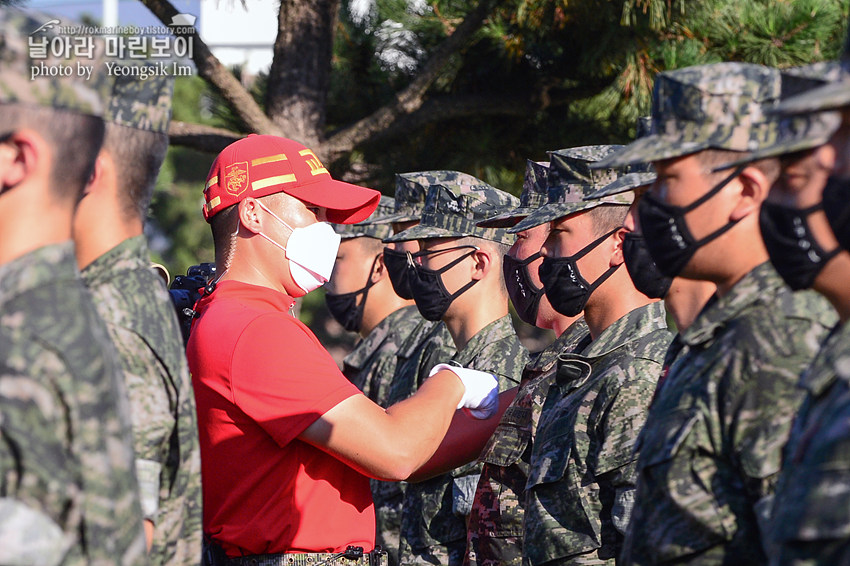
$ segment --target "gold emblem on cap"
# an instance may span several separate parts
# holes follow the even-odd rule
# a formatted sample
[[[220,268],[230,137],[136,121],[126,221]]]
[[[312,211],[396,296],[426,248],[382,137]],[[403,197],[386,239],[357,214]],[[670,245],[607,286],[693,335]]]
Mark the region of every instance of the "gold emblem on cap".
[[[311,149],[307,149],[299,151],[299,156],[312,156],[304,161],[311,167],[311,173],[313,176],[321,174],[330,174]]]
[[[234,196],[238,196],[248,188],[248,163],[245,161],[231,164],[225,167],[225,190],[230,194]]]

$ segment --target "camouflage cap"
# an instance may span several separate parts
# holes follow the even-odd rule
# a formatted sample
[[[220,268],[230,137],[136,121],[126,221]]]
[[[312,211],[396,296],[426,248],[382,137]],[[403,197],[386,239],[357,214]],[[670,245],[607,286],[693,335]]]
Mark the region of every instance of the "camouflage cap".
[[[392,235],[392,230],[389,224],[382,224],[370,222],[371,217],[365,220],[355,224],[332,224],[335,232],[341,236],[342,240],[350,239],[360,237],[368,237],[382,240]],[[392,213],[395,207],[395,200],[391,197],[381,195],[378,206],[371,216],[382,216]]]
[[[715,167],[713,171],[721,171],[765,159],[816,148],[826,143],[841,124],[841,114],[837,111],[822,111],[805,114],[782,115],[770,114],[778,122],[776,128],[771,131],[772,137],[760,149],[741,158]],[[842,72],[837,62],[820,63],[787,69],[781,72],[782,82],[782,100],[797,96],[838,78]]]
[[[550,169],[547,192],[547,203],[530,214],[508,231],[512,233],[517,233],[566,216],[604,204],[621,205],[630,205],[633,200],[633,194],[629,193],[618,194],[591,201],[584,200],[585,197],[613,182],[626,171],[610,168],[603,169],[597,168],[591,169],[590,165],[608,156],[623,146],[615,145],[594,145],[560,150],[550,153]]]
[[[517,198],[486,183],[470,175],[455,172],[453,180],[434,184],[429,187],[421,220],[419,224],[384,240],[388,242],[438,238],[461,237],[469,236],[494,241],[505,244],[512,244],[515,238],[502,229],[478,227],[476,223],[480,220],[491,217],[506,209],[515,208],[519,203]]]
[[[828,84],[789,98],[778,105],[775,111],[782,114],[797,114],[828,110],[835,110],[850,106],[850,28],[848,28],[840,61],[842,73]]]
[[[732,62],[696,66],[660,73],[655,80],[652,110],[652,133],[648,136],[638,139],[615,154],[599,162],[597,167],[612,167],[675,158],[707,149],[723,149],[737,151],[756,151],[771,135],[771,130],[776,127],[776,121],[766,117],[766,110],[774,106],[780,97],[781,80],[778,70],[760,65]]]
[[[395,203],[395,210],[389,214],[374,215],[366,221],[378,224],[389,224],[399,222],[407,222],[420,220],[424,206],[427,193],[430,186],[439,183],[451,183],[463,177],[475,178],[457,171],[439,170],[396,174]]]
[[[67,110],[102,117],[104,110],[104,101],[108,100],[110,85],[99,55],[103,53],[103,46],[99,39],[92,36],[81,36],[77,38],[59,35],[55,29],[60,22],[57,18],[32,11],[5,6],[0,11],[0,103],[19,103]],[[67,41],[72,39],[82,39],[83,49],[76,49],[77,44]]]
[[[651,163],[642,163],[629,168],[629,173],[619,177],[613,182],[599,190],[585,197],[586,200],[593,200],[626,192],[654,183],[656,179],[654,168]],[[651,117],[647,116],[638,119],[636,130],[636,139],[645,137],[651,134]]]
[[[514,225],[547,202],[548,180],[549,168],[547,163],[528,160],[523,185],[519,206],[515,208],[478,222],[478,226],[483,227],[506,228]]]
[[[171,112],[171,102],[174,80],[171,76],[139,72],[141,73],[116,74],[112,79],[112,93],[104,115],[104,119],[115,124],[158,133],[167,133]],[[153,65],[137,65],[141,69],[148,67],[153,68]],[[144,80],[139,77],[146,76]]]

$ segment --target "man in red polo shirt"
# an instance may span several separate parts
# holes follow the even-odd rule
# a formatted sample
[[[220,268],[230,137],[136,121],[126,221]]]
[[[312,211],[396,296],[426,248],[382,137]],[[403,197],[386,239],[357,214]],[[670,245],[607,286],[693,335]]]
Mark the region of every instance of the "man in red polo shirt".
[[[279,137],[251,135],[226,147],[213,163],[206,183],[204,215],[213,230],[218,278],[200,301],[187,351],[198,408],[204,502],[204,532],[209,545],[204,559],[213,564],[246,564],[256,559],[264,564],[342,562],[347,565],[374,563],[375,520],[368,477],[391,480],[404,479],[433,455],[458,408],[491,408],[496,403],[494,377],[460,368],[438,372],[411,398],[384,410],[369,400],[341,374],[335,363],[310,330],[291,314],[295,299],[322,285],[330,276],[340,239],[327,222],[355,223],[367,218],[378,205],[379,192],[334,180],[312,151],[297,142]],[[345,551],[352,546],[366,551],[360,559],[356,550]]]

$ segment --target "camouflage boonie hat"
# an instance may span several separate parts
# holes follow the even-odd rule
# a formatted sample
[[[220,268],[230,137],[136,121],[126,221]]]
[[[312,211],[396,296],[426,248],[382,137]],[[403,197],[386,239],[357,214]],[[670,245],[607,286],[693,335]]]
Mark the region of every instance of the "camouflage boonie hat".
[[[474,237],[511,245],[515,238],[502,229],[478,227],[476,223],[508,209],[515,208],[519,203],[517,198],[467,174],[458,173],[453,180],[434,184],[429,187],[420,223],[391,237],[385,239],[384,242],[390,242],[437,238]]]
[[[365,220],[355,224],[332,224],[334,231],[341,236],[342,240],[350,239],[360,237],[368,237],[382,240],[392,235],[392,227],[388,224],[378,224],[369,222],[371,217]],[[375,211],[371,216],[380,216],[392,213],[395,208],[395,200],[391,197],[382,195]]]
[[[61,21],[57,18],[32,11],[26,11],[6,6],[0,12],[0,103],[18,103],[53,108],[101,117],[104,112],[104,102],[109,99],[110,86],[101,57],[104,51],[104,45],[99,37],[85,35],[73,38],[58,35],[56,28]],[[60,76],[44,76],[45,69],[55,69],[64,74]],[[74,42],[67,43],[65,39],[81,39],[81,48]],[[79,73],[80,68],[90,69],[91,74]]]
[[[651,163],[641,163],[630,168],[628,173],[619,177],[613,182],[599,190],[585,197],[586,200],[593,200],[626,192],[654,183],[656,179],[656,174]],[[651,117],[647,116],[638,119],[636,130],[636,140],[651,134]]]
[[[461,172],[444,170],[413,172],[395,174],[395,209],[388,214],[374,215],[366,221],[377,224],[388,224],[402,222],[420,221],[429,187],[437,183],[464,182],[464,177],[478,182],[474,177]]]
[[[104,119],[115,124],[158,133],[167,133],[169,123],[171,115],[171,101],[174,83],[174,77],[149,73],[146,79],[142,80],[137,76],[127,76],[119,74],[112,78],[112,93],[104,115]],[[152,67],[152,65],[140,65],[140,67]]]
[[[780,97],[781,80],[778,70],[760,65],[732,62],[725,62],[691,67],[660,73],[655,80],[652,109],[652,133],[631,143],[619,152],[598,163],[597,167],[612,167],[679,157],[707,149],[723,149],[737,151],[756,151],[772,136],[771,130],[776,127],[776,120],[767,117],[766,110],[774,106]]]
[[[776,129],[772,131],[773,139],[768,141],[762,148],[741,159],[736,160],[714,167],[714,172],[736,167],[768,158],[813,149],[825,144],[841,124],[842,119],[840,111],[821,111],[804,114],[796,114],[784,116],[773,114],[773,118],[779,121]],[[835,80],[841,75],[842,71],[837,62],[820,63],[787,69],[781,72],[782,82],[782,100],[794,97]]]
[[[513,209],[478,222],[478,226],[483,227],[506,228],[514,225],[547,202],[547,198],[549,167],[547,163],[528,160],[524,180],[519,206]]]
[[[547,196],[547,203],[530,214],[508,231],[512,233],[517,233],[560,218],[605,204],[620,205],[630,205],[633,200],[633,194],[619,194],[591,201],[584,200],[585,197],[610,184],[622,175],[624,171],[611,168],[602,169],[598,168],[591,169],[591,165],[608,156],[623,146],[617,145],[594,145],[560,150],[550,153],[550,168]]]
[[[828,110],[836,110],[850,105],[850,27],[845,38],[844,46],[840,61],[841,75],[828,84],[789,98],[778,105],[775,111],[781,114],[797,114]]]

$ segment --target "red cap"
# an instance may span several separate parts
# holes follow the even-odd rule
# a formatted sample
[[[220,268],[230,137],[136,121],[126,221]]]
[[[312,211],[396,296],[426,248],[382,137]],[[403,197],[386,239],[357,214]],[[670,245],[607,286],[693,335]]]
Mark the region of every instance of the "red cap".
[[[326,208],[329,222],[340,224],[352,224],[367,219],[378,206],[380,195],[378,191],[332,179],[329,173],[312,150],[295,141],[277,136],[252,134],[229,145],[217,156],[208,174],[204,192],[203,216],[208,222],[215,214],[249,196],[256,198],[280,192],[284,192],[306,203]]]

